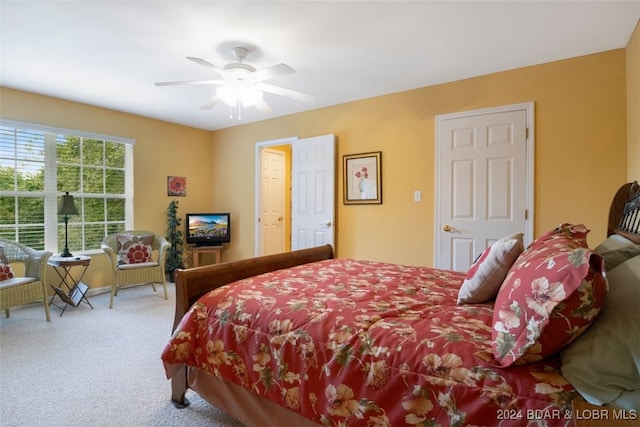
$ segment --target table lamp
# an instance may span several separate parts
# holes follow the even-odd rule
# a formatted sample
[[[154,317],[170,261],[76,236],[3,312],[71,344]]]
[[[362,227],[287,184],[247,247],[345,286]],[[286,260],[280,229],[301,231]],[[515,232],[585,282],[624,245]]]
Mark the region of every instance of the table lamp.
[[[79,214],[74,203],[73,196],[66,192],[62,197],[59,207],[58,212],[59,215],[64,215],[65,229],[65,246],[64,251],[59,255],[62,257],[70,257],[74,256],[70,252],[68,246],[68,221],[70,215],[77,215]]]

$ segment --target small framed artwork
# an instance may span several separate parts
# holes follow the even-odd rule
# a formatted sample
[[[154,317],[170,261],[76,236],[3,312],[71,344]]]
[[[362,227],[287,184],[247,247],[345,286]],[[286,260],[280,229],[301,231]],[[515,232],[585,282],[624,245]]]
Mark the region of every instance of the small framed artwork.
[[[168,176],[167,179],[167,196],[176,196],[181,197],[186,196],[186,177]]]
[[[382,204],[381,171],[381,151],[373,152],[345,155],[343,156],[344,188],[344,204]]]

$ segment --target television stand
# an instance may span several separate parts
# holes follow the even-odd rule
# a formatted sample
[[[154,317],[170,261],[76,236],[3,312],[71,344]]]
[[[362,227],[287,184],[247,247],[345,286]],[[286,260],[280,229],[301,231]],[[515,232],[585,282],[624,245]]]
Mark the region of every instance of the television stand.
[[[210,253],[214,254],[215,259],[215,263],[221,263],[221,255],[222,247],[221,245],[215,246],[209,246],[203,245],[199,246],[195,245],[190,248],[192,255],[193,267],[197,267],[200,266],[200,255],[203,254]]]

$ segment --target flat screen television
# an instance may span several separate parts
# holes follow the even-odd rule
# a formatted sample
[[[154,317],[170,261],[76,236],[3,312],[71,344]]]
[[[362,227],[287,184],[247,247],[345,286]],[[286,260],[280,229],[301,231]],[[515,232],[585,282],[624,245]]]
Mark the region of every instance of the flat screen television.
[[[230,213],[186,213],[186,243],[201,246],[216,246],[230,242],[231,237],[230,220]]]

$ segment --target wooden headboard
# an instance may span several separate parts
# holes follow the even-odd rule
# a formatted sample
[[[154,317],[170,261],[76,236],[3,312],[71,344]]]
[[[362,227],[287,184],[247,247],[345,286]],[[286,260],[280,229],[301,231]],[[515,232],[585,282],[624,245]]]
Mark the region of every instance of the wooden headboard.
[[[619,234],[636,243],[640,244],[640,186],[636,180],[634,182],[625,184],[618,190],[611,204],[608,225],[607,236],[614,234]]]

